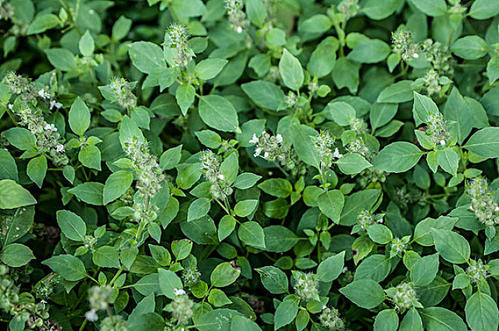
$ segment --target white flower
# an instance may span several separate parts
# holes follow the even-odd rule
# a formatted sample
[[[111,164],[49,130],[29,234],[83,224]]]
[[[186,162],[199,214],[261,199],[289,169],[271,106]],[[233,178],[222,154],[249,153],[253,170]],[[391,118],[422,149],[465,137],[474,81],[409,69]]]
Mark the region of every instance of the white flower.
[[[225,178],[223,174],[219,174],[218,177],[219,179],[224,180]]]
[[[13,109],[13,104],[8,104],[8,109],[12,111]]]
[[[265,151],[267,152],[264,152],[264,156],[263,156],[265,159],[269,157],[270,156],[269,152]]]
[[[443,145],[447,145],[446,144],[445,140],[441,140],[440,143],[440,145],[445,146]]]
[[[239,33],[241,33],[243,31],[242,27],[238,26],[240,27],[237,27],[236,31]]]
[[[98,320],[98,316],[95,309],[93,309],[85,313],[85,315],[86,319],[92,322],[96,321]]]
[[[174,289],[174,294],[178,296],[179,295],[184,295],[187,293],[182,289]]]
[[[45,130],[50,131],[56,132],[57,130],[57,129],[54,124],[46,124],[44,128]]]
[[[333,154],[334,157],[339,159],[339,157],[340,159],[343,155],[340,153],[338,148],[335,148],[335,150]]]
[[[56,151],[60,153],[62,153],[66,150],[65,149],[64,145],[60,144],[59,143],[56,147]]]
[[[413,58],[417,59],[418,57],[419,59],[419,54],[415,53],[413,54]]]
[[[282,134],[277,134],[276,137],[276,141],[279,143],[281,143],[283,140],[282,136],[280,135]]]
[[[53,100],[51,100],[50,103],[50,110],[51,110],[55,107],[56,109],[60,109],[62,106],[62,104]]]
[[[43,89],[39,90],[38,93],[39,97],[43,98],[44,99],[50,98],[50,94],[48,93]]]
[[[263,149],[261,148],[256,148],[254,155],[254,157],[255,157],[259,156]]]
[[[252,144],[256,144],[259,140],[257,136],[255,135],[257,134],[253,134],[252,138],[249,140],[249,143]]]

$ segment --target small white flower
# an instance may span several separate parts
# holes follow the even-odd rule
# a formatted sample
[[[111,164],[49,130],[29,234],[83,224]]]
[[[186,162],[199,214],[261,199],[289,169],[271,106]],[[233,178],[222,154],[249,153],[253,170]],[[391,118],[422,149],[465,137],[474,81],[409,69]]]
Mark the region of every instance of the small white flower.
[[[257,136],[255,135],[257,134],[253,134],[252,138],[249,140],[249,143],[252,144],[256,144],[259,140]]]
[[[57,129],[54,124],[46,124],[44,128],[45,130],[55,132],[57,131]]]
[[[446,144],[445,140],[441,140],[440,143],[440,145],[445,146],[443,145],[447,145]]]
[[[174,289],[174,294],[178,296],[179,295],[184,295],[187,293],[182,289]]]
[[[219,174],[218,177],[219,179],[224,180],[225,178],[223,174]]]
[[[8,109],[12,111],[13,109],[13,104],[8,104]]]
[[[276,141],[279,143],[281,143],[283,140],[282,136],[280,135],[282,134],[277,134],[276,137]]]
[[[345,267],[342,269],[342,273],[346,273],[344,272],[348,271],[348,269],[349,268]]]
[[[50,103],[50,110],[51,110],[55,107],[56,109],[60,109],[62,106],[62,104],[53,100],[51,100]]]
[[[339,159],[339,157],[340,159],[343,155],[340,153],[338,148],[335,148],[335,150],[333,154],[334,157]]]
[[[243,31],[242,27],[238,26],[240,27],[237,27],[236,31],[239,33],[241,33]]]
[[[98,316],[95,309],[93,309],[85,313],[85,315],[86,319],[92,322],[96,321],[98,320]]]
[[[382,218],[378,220],[378,223],[381,224],[384,222],[384,219]]]
[[[60,153],[64,152],[65,148],[64,149],[64,145],[60,144],[59,143],[56,147],[56,151]]]
[[[269,152],[264,152],[264,156],[263,156],[265,159],[269,157],[270,156]]]
[[[262,151],[262,148],[256,148],[254,155],[254,157],[255,157],[259,156]]]
[[[50,94],[48,93],[43,89],[42,89],[38,91],[39,98],[40,97],[44,99],[46,99],[50,97]]]
[[[418,57],[419,59],[419,54],[415,53],[413,54],[413,58],[417,59]]]

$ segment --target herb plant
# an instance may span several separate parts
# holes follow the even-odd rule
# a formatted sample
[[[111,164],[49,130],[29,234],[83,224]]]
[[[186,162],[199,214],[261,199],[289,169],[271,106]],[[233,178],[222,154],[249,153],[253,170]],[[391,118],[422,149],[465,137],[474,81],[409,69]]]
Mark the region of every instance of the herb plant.
[[[473,330],[494,331],[498,329],[499,213],[499,0],[129,0],[0,0],[0,79],[0,328],[12,330],[238,330]]]

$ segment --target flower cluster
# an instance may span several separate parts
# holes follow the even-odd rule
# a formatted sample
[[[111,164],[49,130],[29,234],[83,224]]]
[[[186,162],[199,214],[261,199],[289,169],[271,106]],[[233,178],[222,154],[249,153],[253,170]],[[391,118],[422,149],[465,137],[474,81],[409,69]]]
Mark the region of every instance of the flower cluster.
[[[374,224],[380,224],[384,222],[382,215],[374,215],[369,211],[365,209],[360,211],[357,217],[357,224],[365,231],[366,231],[368,226]]]
[[[135,107],[136,103],[136,97],[132,92],[134,84],[126,81],[124,78],[114,78],[109,85],[109,87],[112,91],[114,100],[122,107],[128,109]]]
[[[390,247],[392,256],[393,255],[399,255],[399,256],[405,252],[407,250],[408,246],[408,237],[404,237],[402,238],[393,238]]]
[[[325,167],[330,168],[334,160],[341,158],[343,155],[339,152],[338,148],[334,148],[334,153],[331,148],[334,144],[335,140],[329,133],[328,131],[320,131],[319,135],[314,138],[314,148],[320,156],[321,164]]]
[[[137,177],[137,182],[136,186],[139,192],[145,197],[147,196],[152,197],[161,189],[165,177],[158,163],[157,157],[149,152],[149,148],[147,142],[138,138],[135,136],[125,142],[125,152],[132,162],[132,167],[136,173]]]
[[[473,211],[480,222],[488,226],[493,226],[499,224],[499,205],[494,200],[494,192],[489,189],[487,181],[484,177],[479,176],[472,179],[468,180],[466,187],[466,192],[471,198],[470,210]]]
[[[118,315],[114,315],[112,316],[108,316],[104,318],[100,324],[100,331],[128,331],[128,324],[126,320],[124,320],[122,316]]]
[[[100,310],[108,310],[109,306],[113,301],[113,297],[114,291],[111,286],[94,286],[89,289],[88,294],[88,298],[90,309],[85,315],[88,321],[94,321],[98,320],[97,312]]]
[[[225,8],[226,8],[230,23],[234,30],[238,32],[238,33],[242,33],[244,29],[249,23],[246,17],[246,13],[242,10],[243,6],[243,0],[225,0]]]
[[[285,102],[288,108],[294,108],[298,101],[298,97],[297,96],[294,92],[290,91],[289,91],[287,96],[285,96]]]
[[[316,274],[310,273],[306,273],[295,271],[293,274],[295,282],[294,287],[295,294],[300,298],[306,301],[313,300],[318,300],[319,296],[318,289],[318,280]]]
[[[257,157],[263,153],[262,157],[266,160],[270,162],[276,161],[290,168],[294,167],[292,161],[290,157],[290,147],[284,143],[283,138],[280,134],[274,136],[270,134],[265,131],[264,130],[258,138],[255,133],[249,143],[256,146],[254,156]]]
[[[375,167],[371,167],[364,170],[360,173],[358,178],[357,180],[359,184],[363,187],[365,187],[371,184],[377,183],[381,183],[385,182],[386,178],[386,174],[384,171],[373,168]]]
[[[359,118],[353,118],[350,122],[350,128],[358,134],[362,134],[367,132],[367,124],[366,122]]]
[[[166,44],[171,48],[176,48],[176,53],[174,59],[176,66],[181,67],[186,67],[188,63],[193,59],[194,53],[190,47],[189,48],[188,39],[189,35],[187,31],[186,27],[180,24],[172,24],[168,29],[166,35]]]
[[[426,60],[430,63],[432,68],[440,74],[446,74],[451,75],[453,72],[452,60],[453,60],[452,56],[449,50],[439,42],[435,42],[431,39],[428,39],[420,43],[420,47],[425,56]]]
[[[428,115],[427,123],[427,127],[426,134],[429,135],[434,144],[439,144],[443,146],[447,144],[446,140],[450,138],[450,134],[443,116],[440,112],[433,112]]]
[[[414,306],[415,307],[422,307],[418,301],[417,296],[412,284],[407,282],[403,282],[395,287],[389,288],[386,292],[392,302],[395,306],[397,310],[403,311],[409,309]]]
[[[6,4],[4,0],[0,0],[0,20],[7,20],[13,17],[14,15],[14,7],[9,3],[7,2]]]
[[[432,68],[425,74],[425,75],[422,79],[425,88],[429,96],[430,95],[437,94],[441,92],[442,88],[442,86],[440,82],[440,77],[437,71]]]
[[[175,289],[175,296],[170,304],[166,308],[167,311],[171,312],[172,316],[172,321],[178,325],[183,325],[187,324],[192,317],[194,313],[193,309],[194,303],[189,297],[187,293],[182,289]]]
[[[475,261],[477,260],[470,260],[470,264],[466,270],[466,273],[470,279],[473,283],[477,283],[486,279],[488,272],[488,265],[484,265],[482,261],[481,260]]]
[[[360,9],[359,2],[358,0],[343,0],[342,2],[338,4],[337,8],[339,12],[343,15],[345,21],[349,20],[348,19],[357,15]]]
[[[184,269],[182,273],[182,278],[185,284],[189,285],[189,286],[198,282],[200,278],[201,274],[198,270],[196,266],[197,265],[190,265],[190,266]]]
[[[353,153],[357,153],[365,157],[369,157],[370,156],[370,152],[364,141],[361,137],[359,137],[349,143],[346,148],[348,152]]]
[[[201,152],[201,164],[202,170],[207,181],[211,183],[210,190],[212,196],[216,199],[220,199],[224,200],[232,194],[233,190],[230,185],[226,180],[224,175],[221,173],[220,168],[221,165],[217,155],[210,150],[205,151]]]
[[[330,308],[326,306],[324,306],[319,316],[319,320],[322,326],[329,330],[337,331],[342,330],[344,330],[345,326],[343,321],[340,316],[339,311],[335,308]]]
[[[419,57],[420,47],[418,43],[413,42],[412,33],[404,29],[400,29],[399,31],[392,33],[392,42],[393,52],[400,55],[403,61],[407,62],[413,59],[417,59]]]
[[[44,300],[37,303],[25,295],[27,293],[21,293],[13,278],[9,273],[10,271],[9,267],[3,264],[0,264],[0,309],[13,316],[16,321],[24,323],[28,328],[33,329],[37,328],[43,330],[48,330],[56,325],[49,320],[49,308]]]

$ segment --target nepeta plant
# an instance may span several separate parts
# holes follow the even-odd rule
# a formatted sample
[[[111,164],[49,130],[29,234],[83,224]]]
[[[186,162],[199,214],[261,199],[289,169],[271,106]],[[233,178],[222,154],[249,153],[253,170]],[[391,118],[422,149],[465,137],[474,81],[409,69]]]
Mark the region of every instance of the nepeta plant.
[[[0,325],[2,329],[135,331],[186,330],[421,330],[494,331],[498,329],[499,221],[499,0],[177,0],[120,1],[61,0],[0,0],[0,231]]]

